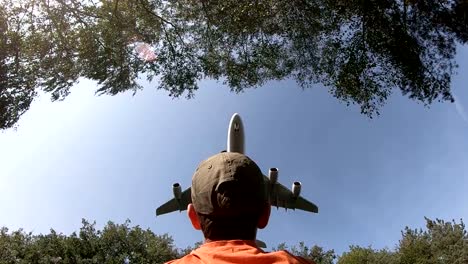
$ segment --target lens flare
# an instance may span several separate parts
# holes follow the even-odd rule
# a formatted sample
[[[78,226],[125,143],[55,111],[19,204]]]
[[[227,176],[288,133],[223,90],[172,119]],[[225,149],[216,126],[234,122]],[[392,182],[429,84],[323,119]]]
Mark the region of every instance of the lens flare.
[[[149,62],[155,61],[157,58],[157,57],[153,48],[152,46],[147,43],[143,42],[139,42],[135,43],[135,52],[136,52],[138,57],[144,61]]]
[[[456,110],[459,115],[464,121],[468,123],[468,116],[463,106],[459,100],[459,98],[458,98],[454,95],[455,102],[454,102]]]

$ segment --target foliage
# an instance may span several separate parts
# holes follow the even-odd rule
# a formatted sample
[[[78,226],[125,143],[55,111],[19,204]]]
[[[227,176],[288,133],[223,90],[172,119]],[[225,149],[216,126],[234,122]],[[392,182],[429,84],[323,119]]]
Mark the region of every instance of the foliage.
[[[201,246],[204,243],[201,241],[197,241],[193,246],[189,246],[184,249],[181,249],[179,252],[179,257],[182,257],[190,253],[194,250]]]
[[[212,1],[110,0],[32,0],[26,1],[0,0],[0,129],[13,127],[40,91],[51,94],[53,100],[63,100],[70,92],[70,88],[82,78],[94,80],[99,84],[96,93],[112,95],[129,90],[135,92],[142,88],[138,81],[142,77],[158,80],[157,88],[165,90],[173,97],[185,96],[191,99],[198,88],[198,82],[206,78],[221,80],[235,92],[262,85],[271,80],[294,79],[304,89],[318,83],[323,84],[335,98],[346,103],[359,105],[363,114],[373,117],[395,89],[428,106],[434,101],[454,101],[450,89],[451,78],[457,65],[454,60],[457,43],[464,44],[468,41],[467,18],[468,3],[464,0],[441,1],[427,0],[408,1],[396,0],[306,1],[302,0],[285,1],[269,0],[250,1],[216,0]]]
[[[333,264],[337,256],[335,255],[334,250],[329,250],[325,251],[322,247],[315,245],[310,248],[306,246],[304,242],[300,242],[296,247],[296,245],[289,247],[284,243],[279,244],[276,248],[273,248],[274,251],[281,250],[287,250],[294,255],[302,257],[309,260],[313,260],[317,264]]]
[[[401,256],[401,264],[417,263],[426,264],[443,264],[447,263],[454,264],[468,263],[468,236],[463,221],[456,223],[453,219],[451,223],[439,219],[431,220],[426,218],[426,223],[427,230],[405,228],[402,233],[403,237],[399,245],[399,252]]]
[[[375,250],[369,247],[365,248],[357,246],[351,246],[349,252],[344,253],[339,259],[338,264],[358,264],[362,263],[373,264],[395,264],[399,263],[399,257],[398,253],[389,251],[385,249],[379,250]]]
[[[11,232],[5,227],[0,229],[0,263],[4,264],[15,263],[156,263],[162,263],[185,255],[200,246],[202,242],[195,243],[193,247],[188,247],[184,249],[177,249],[170,235],[156,235],[150,229],[144,230],[137,226],[130,227],[130,220],[120,225],[109,221],[101,230],[97,230],[94,224],[83,219],[81,228],[78,233],[73,233],[67,236],[51,229],[49,234],[43,234],[35,235],[19,230]],[[468,263],[468,237],[464,223],[448,222],[439,219],[431,220],[426,218],[426,224],[427,230],[405,228],[398,246],[393,250],[383,249],[377,250],[370,247],[350,246],[349,251],[337,256],[333,250],[325,250],[321,247],[316,245],[309,247],[302,241],[297,245],[289,246],[284,243],[279,244],[274,250],[288,250],[293,254],[312,260],[317,264],[330,264],[334,263],[343,264],[414,264],[461,264]]]
[[[177,250],[174,246],[172,238],[167,235],[156,235],[150,230],[143,230],[139,226],[129,227],[130,221],[127,221],[123,224],[115,224],[109,221],[102,231],[95,229],[95,223],[91,224],[87,221],[83,219],[82,226],[78,234],[74,233],[68,236],[62,234],[58,234],[52,228],[49,235],[32,235],[32,233],[26,233],[21,230],[15,231],[9,234],[7,228],[2,228],[0,234],[0,263],[105,263],[150,263],[163,263],[179,256]]]
[[[433,220],[426,218],[426,224],[427,230],[406,228],[402,233],[402,238],[395,250],[382,249],[378,250],[370,247],[350,246],[349,251],[345,252],[337,258],[337,264],[359,264],[363,263],[370,264],[457,264],[468,263],[468,236],[463,221],[456,223],[455,221],[447,222],[439,219]],[[320,247],[316,246],[309,249],[302,242],[297,246],[290,247],[292,253],[314,261],[318,264],[327,263],[334,263],[333,261],[336,257],[333,250],[325,251]],[[281,243],[274,250],[290,249],[285,243]]]

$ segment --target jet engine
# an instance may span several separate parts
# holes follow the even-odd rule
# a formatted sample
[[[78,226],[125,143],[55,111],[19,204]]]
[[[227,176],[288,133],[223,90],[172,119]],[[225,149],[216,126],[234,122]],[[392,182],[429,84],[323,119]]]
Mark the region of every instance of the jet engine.
[[[182,190],[182,189],[179,183],[174,183],[173,186],[173,192],[175,199],[179,200],[181,198]]]
[[[300,195],[301,189],[301,183],[296,181],[292,185],[292,193],[294,198],[296,198]]]
[[[278,176],[278,169],[276,168],[270,168],[269,172],[269,176],[270,182],[271,184],[275,184],[277,182]]]

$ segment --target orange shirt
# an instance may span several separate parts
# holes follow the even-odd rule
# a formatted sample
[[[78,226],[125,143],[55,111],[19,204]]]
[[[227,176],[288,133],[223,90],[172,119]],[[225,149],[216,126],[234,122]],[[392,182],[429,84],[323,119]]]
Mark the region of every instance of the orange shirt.
[[[286,251],[266,252],[256,247],[255,242],[240,240],[228,240],[224,241],[215,241],[206,243],[180,259],[170,261],[166,263],[176,264],[195,263],[214,263],[225,264],[229,263],[256,264],[272,264],[270,263],[287,264],[291,263],[298,264],[314,264],[314,263],[303,258],[295,256]]]

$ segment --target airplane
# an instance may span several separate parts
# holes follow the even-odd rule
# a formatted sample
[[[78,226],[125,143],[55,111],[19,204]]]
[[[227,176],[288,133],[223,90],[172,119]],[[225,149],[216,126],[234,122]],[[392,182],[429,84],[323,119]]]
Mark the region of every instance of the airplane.
[[[291,190],[287,188],[278,182],[278,176],[279,172],[278,168],[270,168],[268,177],[264,175],[266,189],[271,206],[281,207],[286,209],[298,209],[314,213],[318,213],[318,206],[300,196],[301,190],[301,183],[297,181],[293,182]],[[232,117],[229,124],[227,142],[227,152],[236,152],[245,154],[245,146],[244,127],[240,115],[236,112]],[[182,192],[182,186],[178,183],[174,183],[172,187],[174,198],[162,205],[156,209],[156,216],[176,211],[182,211],[187,209],[187,205],[191,203],[191,187]]]

